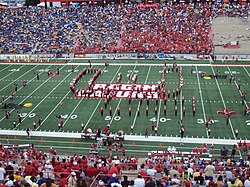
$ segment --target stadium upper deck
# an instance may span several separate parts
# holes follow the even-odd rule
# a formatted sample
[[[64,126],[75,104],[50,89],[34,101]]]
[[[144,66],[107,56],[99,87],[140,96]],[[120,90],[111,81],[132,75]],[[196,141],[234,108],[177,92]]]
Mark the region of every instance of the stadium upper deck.
[[[210,29],[212,20],[219,15],[243,17],[247,15],[248,7],[242,6],[230,6],[218,4],[199,4],[195,6],[191,4],[164,4],[157,7],[144,9],[139,8],[138,5],[108,5],[104,7],[98,6],[85,6],[62,8],[50,8],[46,10],[40,7],[36,7],[20,9],[5,9],[1,11],[0,18],[1,22],[0,27],[0,54],[19,53],[71,53],[75,52],[84,53],[117,52],[154,52],[177,53],[209,53],[213,51],[212,35]]]

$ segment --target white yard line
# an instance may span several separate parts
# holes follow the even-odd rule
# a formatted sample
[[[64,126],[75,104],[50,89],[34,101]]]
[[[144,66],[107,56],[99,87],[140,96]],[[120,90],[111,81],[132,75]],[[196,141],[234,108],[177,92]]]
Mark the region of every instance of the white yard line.
[[[14,65],[12,64],[10,65],[9,65],[1,70],[0,72],[2,72],[6,70],[8,68]]]
[[[244,103],[247,108],[249,108],[247,103],[245,99],[244,102]],[[232,74],[232,73],[229,67],[227,67],[229,72],[230,72],[231,76]],[[234,78],[234,82],[236,86],[237,87],[237,84]],[[240,90],[238,90],[240,94],[241,97],[242,95],[242,94]],[[239,88],[237,88],[237,89],[238,89]]]
[[[51,77],[49,78],[45,81],[39,86],[34,90],[27,96],[24,98],[26,99],[24,99],[20,102],[18,103],[21,104],[26,100],[34,93],[41,87],[49,80],[53,77]],[[13,110],[9,111],[10,114],[12,112],[16,109],[11,109]],[[4,120],[5,118],[4,116],[0,121],[0,122]],[[50,64],[49,68],[51,66]],[[62,69],[64,67],[63,65]]]
[[[196,65],[196,72],[198,84],[200,96],[201,100],[200,99],[201,103],[203,112],[204,121],[206,124],[207,116],[206,118],[206,113],[204,105],[202,92],[200,82],[198,73],[198,69]],[[208,132],[206,128],[207,137],[209,138]]]
[[[162,99],[160,99],[159,106],[157,120],[156,125],[157,131],[158,129],[160,116],[161,108]]]
[[[250,77],[250,75],[246,68],[243,66],[244,71],[245,70],[249,77]]]
[[[40,125],[41,126],[39,126],[34,130],[38,130],[49,117],[56,109],[62,102],[63,100],[64,102],[64,100],[68,95],[71,91],[68,91],[64,96],[52,110],[42,121]]]
[[[94,110],[88,120],[84,127],[85,130],[87,126],[91,120],[99,106],[102,100],[101,98],[100,100],[96,106]],[[116,77],[116,76],[120,70],[122,66],[122,64],[118,69],[114,76],[110,82],[112,83],[113,81]]]
[[[64,127],[66,123],[67,123],[70,118],[71,115],[72,117],[72,115],[76,110],[83,100],[87,98],[81,98],[77,105],[76,105],[68,117],[63,123],[63,127]],[[107,67],[103,68],[102,72],[106,69],[106,68]],[[102,100],[101,98],[100,100]],[[83,78],[84,78],[84,77],[83,76]]]
[[[37,77],[33,77],[32,79],[27,82],[27,84],[32,81],[32,80],[36,78]],[[6,102],[10,97],[10,95],[8,95],[5,99]],[[24,87],[22,86],[17,90],[19,91]],[[0,103],[1,106],[3,104],[1,103]],[[33,68],[32,68],[33,70],[36,66]],[[13,80],[12,83],[14,82]],[[19,78],[20,78],[20,77],[19,76]],[[17,79],[16,78],[16,80],[17,80]],[[10,84],[11,84],[11,83],[10,82]],[[0,89],[0,91],[1,91],[1,90]]]
[[[112,117],[109,123],[110,127],[113,121],[118,108],[119,107],[122,100],[122,98],[121,98],[118,103],[116,108],[114,112],[114,116],[113,114]],[[138,65],[135,65],[130,76],[132,79],[132,76],[137,66]],[[128,84],[130,80],[128,80],[127,82]]]
[[[46,118],[43,119],[40,125],[41,126],[39,126],[34,130],[38,130],[49,117],[56,109],[60,104],[63,100],[64,102],[64,100],[68,95],[71,91],[69,90],[65,95],[60,101],[53,109],[46,117]]]
[[[12,71],[12,72],[8,74],[2,78],[0,80],[1,81],[5,79],[14,73],[17,73],[17,71]],[[21,68],[17,68],[20,69],[24,67],[24,66],[19,67]]]
[[[38,66],[36,66],[34,67],[20,76],[5,86],[1,89],[0,90],[1,91],[8,87],[9,86],[13,83],[18,80],[22,77],[27,74],[35,68]]]
[[[226,105],[221,91],[220,87],[218,83],[218,80],[215,78],[214,78],[216,82],[218,88],[221,98],[224,108],[226,108]],[[232,124],[230,119],[229,117],[229,122],[232,132],[234,139],[236,138]],[[212,71],[215,76],[215,72],[213,66],[211,66]]]
[[[138,104],[136,113],[134,119],[132,126],[134,130],[135,123],[138,115],[138,110],[140,107],[140,101]],[[149,67],[146,78],[144,82],[144,84],[146,84],[149,76],[149,74],[151,70],[151,66],[149,66]]]
[[[22,122],[33,112],[36,108],[40,106],[43,102],[52,92],[56,90],[57,87],[61,85],[64,81],[65,80],[67,79],[69,75],[72,75],[70,74],[66,75],[68,76],[65,76],[63,80],[59,83],[45,96],[32,110],[23,118],[22,117]],[[16,128],[19,128],[17,127],[21,124],[18,124]],[[49,80],[51,78],[50,76]],[[64,66],[61,68],[62,69]]]

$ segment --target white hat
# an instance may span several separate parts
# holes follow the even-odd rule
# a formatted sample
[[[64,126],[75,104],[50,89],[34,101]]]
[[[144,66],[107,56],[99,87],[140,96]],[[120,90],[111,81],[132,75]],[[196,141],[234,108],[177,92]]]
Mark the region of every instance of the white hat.
[[[70,174],[75,176],[77,174],[74,172],[70,172],[72,173]]]
[[[14,184],[12,180],[10,180],[4,184],[7,185],[9,187],[13,186]]]
[[[121,161],[117,160],[116,159],[115,164],[120,164],[120,162]]]
[[[100,164],[99,162],[98,167],[101,168],[102,166],[101,162]]]
[[[29,180],[26,182],[30,184],[30,186],[34,183],[30,180]]]
[[[99,180],[98,184],[99,182],[99,185],[104,185],[104,182],[101,180]]]
[[[75,165],[77,165],[77,162],[75,161],[72,163]]]
[[[116,177],[116,174],[114,173],[113,172],[112,177]]]

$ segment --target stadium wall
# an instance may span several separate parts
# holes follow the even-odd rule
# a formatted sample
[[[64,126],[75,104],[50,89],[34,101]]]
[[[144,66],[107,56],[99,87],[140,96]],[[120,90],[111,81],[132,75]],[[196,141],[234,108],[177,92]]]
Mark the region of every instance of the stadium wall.
[[[11,61],[20,62],[24,61],[29,62],[36,60],[34,61],[42,61],[47,60],[65,59],[65,60],[74,58],[77,59],[131,59],[154,59],[181,60],[195,60],[210,59],[210,55],[194,54],[174,54],[154,53],[156,54],[150,53],[152,54],[144,53],[114,53],[106,54],[102,53],[104,54],[60,54],[60,57],[56,54],[1,54],[0,56],[0,60],[5,61]],[[231,55],[225,54],[215,54],[217,60],[227,59],[229,60],[233,60],[250,61],[250,54]]]

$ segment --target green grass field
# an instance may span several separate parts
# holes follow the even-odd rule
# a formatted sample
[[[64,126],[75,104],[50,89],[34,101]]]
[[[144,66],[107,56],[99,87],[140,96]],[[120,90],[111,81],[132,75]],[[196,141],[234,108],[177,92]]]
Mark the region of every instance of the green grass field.
[[[178,123],[182,117],[185,128],[185,136],[199,138],[207,138],[208,134],[204,123],[208,117],[216,122],[212,125],[208,125],[211,130],[211,139],[224,138],[235,138],[234,128],[239,130],[238,139],[250,139],[250,116],[244,115],[244,109],[250,105],[248,97],[246,97],[246,101],[242,106],[241,99],[241,91],[245,91],[250,94],[250,66],[226,66],[222,67],[208,66],[201,66],[209,63],[200,61],[196,62],[178,62],[178,65],[193,63],[194,66],[182,66],[184,83],[181,95],[185,97],[186,116],[183,116],[181,99],[178,95],[177,101],[178,113],[175,117],[174,102],[171,92],[171,98],[166,102],[167,112],[164,116],[164,101],[160,100],[156,106],[156,100],[150,100],[149,107],[149,115],[146,117],[145,110],[147,104],[144,100],[140,106],[138,100],[133,100],[129,106],[128,100],[118,98],[112,100],[104,111],[104,117],[100,113],[100,108],[104,106],[104,99],[75,98],[69,87],[70,83],[83,68],[88,67],[88,65],[80,65],[79,61],[72,61],[67,65],[40,65],[36,64],[30,65],[24,65],[10,64],[0,65],[0,97],[4,97],[9,106],[8,110],[10,113],[9,119],[5,118],[3,104],[0,105],[0,126],[1,130],[14,129],[13,122],[18,120],[17,115],[17,111],[22,115],[22,123],[16,126],[15,130],[24,130],[29,127],[34,131],[58,131],[58,120],[56,116],[60,114],[63,116],[63,128],[59,132],[81,132],[81,123],[83,123],[85,129],[91,128],[94,132],[99,125],[103,129],[109,122],[111,132],[115,133],[121,129],[127,134],[131,134],[130,127],[134,127],[133,134],[144,135],[144,130],[149,128],[149,134],[154,134],[150,128],[153,120],[158,128],[157,136],[180,136]],[[104,83],[109,83],[116,82],[118,72],[123,74],[122,84],[130,84],[132,81],[126,78],[127,71],[138,74],[138,79],[137,83],[144,84],[157,84],[161,77],[161,71],[163,67],[163,61],[127,61],[117,61],[108,67],[101,65],[92,63],[93,67],[100,68],[103,72],[95,82]],[[165,84],[166,82],[166,90],[172,90],[178,88],[179,82],[179,72],[166,73]],[[196,72],[201,71],[206,72],[206,75],[214,75],[218,69],[220,75],[227,75],[226,79],[217,79],[205,80],[196,73],[190,74],[192,68]],[[230,117],[228,125],[225,118],[216,112],[225,108],[239,113],[237,115]],[[76,88],[85,88],[88,81],[92,78],[93,74],[86,74],[77,85]],[[48,77],[46,72],[48,68],[54,73],[58,66],[60,69],[60,76]],[[10,92],[14,90],[14,81],[18,86],[18,90],[15,94],[14,101],[9,99]],[[33,122],[37,122],[39,116],[43,119],[41,126],[33,130]],[[196,98],[196,112],[194,117],[192,111],[192,97]],[[32,103],[31,107],[12,108],[18,104],[25,104]],[[70,73],[71,65],[75,62],[76,72]],[[27,87],[22,87],[22,80],[28,80]],[[230,73],[234,76],[235,80],[229,83],[229,77]],[[241,89],[237,90],[237,83],[239,79],[241,82]],[[37,70],[40,74],[39,81],[34,74]],[[117,116],[116,110],[120,106],[121,115]],[[112,107],[113,115],[109,117],[109,107]],[[129,116],[128,110],[131,106],[133,115]],[[140,107],[140,116],[138,116],[136,110]],[[154,107],[158,108],[158,112],[155,116]],[[166,66],[172,66],[172,62],[168,61]],[[140,64],[145,62],[145,66]]]

